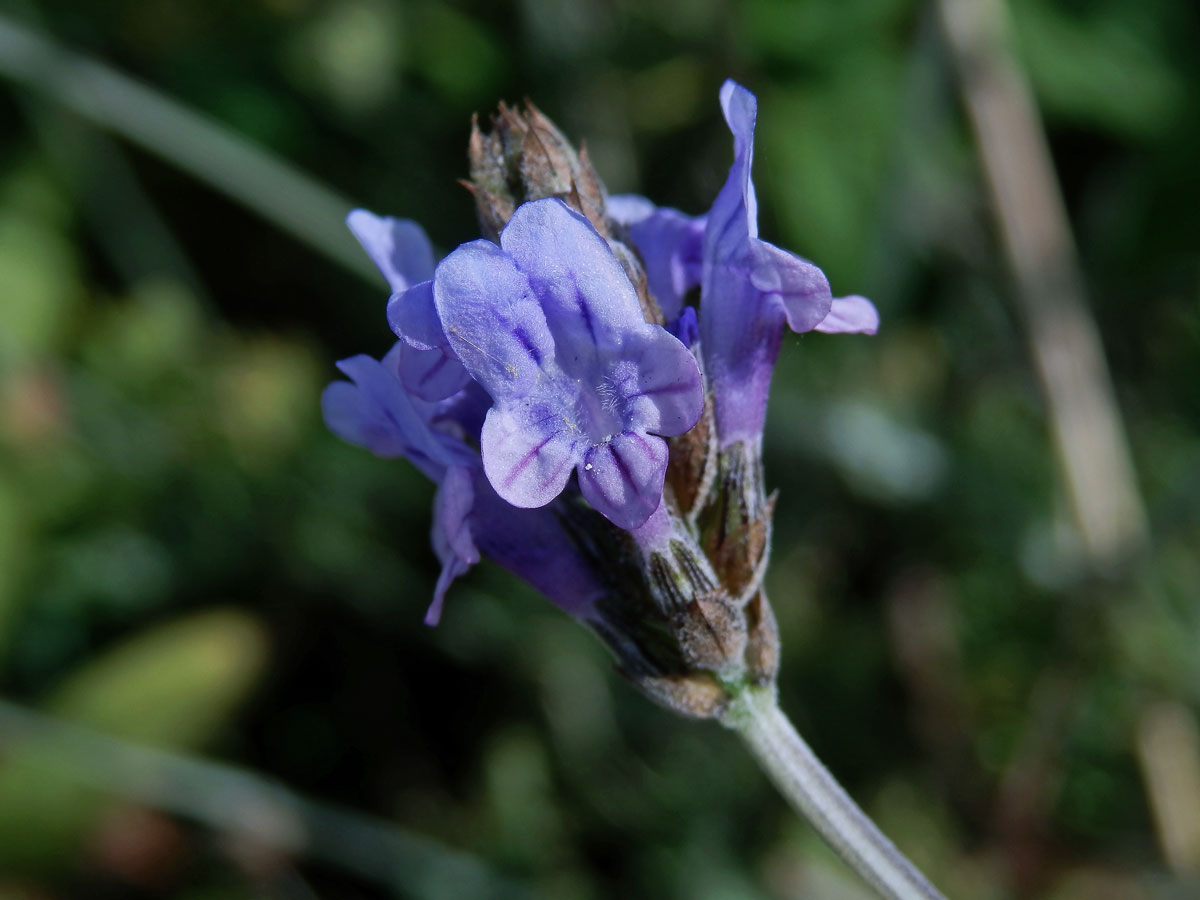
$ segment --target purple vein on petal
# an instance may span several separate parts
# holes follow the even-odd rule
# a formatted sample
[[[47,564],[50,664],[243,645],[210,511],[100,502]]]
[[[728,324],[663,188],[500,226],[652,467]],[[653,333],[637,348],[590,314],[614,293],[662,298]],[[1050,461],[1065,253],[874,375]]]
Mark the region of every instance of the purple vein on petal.
[[[575,284],[575,292],[576,300],[581,319],[582,319],[592,343],[596,344],[596,336],[592,319],[592,314],[582,293]]]
[[[542,354],[535,345],[525,328],[520,326],[511,329],[511,333],[520,345],[530,357],[536,365],[541,366],[542,362]]]
[[[450,361],[449,357],[442,355],[436,363],[435,363],[423,374],[418,383],[423,386],[430,382],[434,377],[440,373],[445,366]]]
[[[645,397],[668,394],[692,392],[696,386],[691,382],[673,382],[673,383],[636,392],[629,395],[630,399],[641,397]]]
[[[718,247],[722,246],[726,238],[730,233],[732,228],[737,224],[737,216],[732,216],[727,218],[721,226],[712,243],[713,247]]]
[[[560,463],[550,475],[542,480],[540,487],[543,491],[552,484],[556,482],[564,468],[575,464],[576,460],[573,454],[568,454]]]
[[[504,488],[509,488],[526,468],[531,464],[538,454],[553,438],[553,436],[546,438],[539,444],[527,452],[524,457],[515,464],[505,478],[503,484]]]
[[[630,470],[626,462],[621,456],[617,446],[610,444],[610,452],[618,472],[623,480],[634,490],[635,494],[638,493],[637,487]],[[631,436],[637,439],[641,440],[640,436],[635,432],[626,432]]]

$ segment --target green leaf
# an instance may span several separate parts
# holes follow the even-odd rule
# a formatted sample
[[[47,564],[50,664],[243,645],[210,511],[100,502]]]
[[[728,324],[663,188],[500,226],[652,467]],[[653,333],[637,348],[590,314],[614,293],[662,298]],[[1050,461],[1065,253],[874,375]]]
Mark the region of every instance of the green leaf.
[[[61,684],[48,703],[48,711],[67,721],[139,743],[182,749],[197,748],[213,738],[258,680],[265,660],[267,642],[260,626],[247,615],[229,610],[212,610],[161,625],[128,640],[81,667]],[[104,792],[85,785],[105,782],[104,761],[98,761],[80,778],[80,750],[63,737],[59,742],[38,736],[5,748],[4,766],[0,768],[0,869],[51,866],[80,841],[111,800]]]
[[[257,680],[265,658],[265,638],[259,624],[243,613],[230,610],[213,610],[177,620],[134,637],[76,671],[54,692],[47,709],[63,718],[123,738],[164,747],[187,748],[199,746],[212,737]]]

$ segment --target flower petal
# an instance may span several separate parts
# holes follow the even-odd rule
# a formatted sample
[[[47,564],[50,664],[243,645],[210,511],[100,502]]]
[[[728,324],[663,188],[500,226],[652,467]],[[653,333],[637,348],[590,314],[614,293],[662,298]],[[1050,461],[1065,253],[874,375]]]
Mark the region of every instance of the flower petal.
[[[407,348],[398,343],[381,362],[366,355],[360,355],[340,361],[337,367],[354,382],[336,382],[327,387],[321,400],[326,423],[334,433],[350,442],[364,446],[383,457],[406,456],[432,480],[439,481],[446,466],[460,464],[472,458],[471,450],[450,435],[434,429],[430,423],[436,407],[410,396],[400,381],[397,372],[399,354]]]
[[[378,456],[386,458],[404,456],[407,444],[403,435],[358,386],[345,381],[334,381],[323,390],[321,401],[323,416],[328,428],[345,441],[367,448]]]
[[[642,327],[645,323],[635,289],[606,242],[587,219],[554,197],[523,204],[517,209],[501,235],[501,245],[525,274],[540,303],[556,346],[558,363],[564,370],[574,373],[594,363],[598,352],[614,351],[630,328]]]
[[[699,337],[699,322],[696,308],[692,306],[685,306],[677,319],[672,323],[668,325],[668,330],[683,343],[685,347],[692,348]]]
[[[806,332],[816,327],[829,313],[832,302],[832,296],[828,282],[823,272],[810,262],[764,241],[755,239],[752,248],[753,269],[750,274],[751,283],[765,298],[778,297],[783,305],[788,325],[794,332]]]
[[[423,229],[412,220],[378,216],[364,209],[355,209],[346,218],[347,225],[387,281],[393,292],[404,290],[410,285],[431,278],[434,270],[433,249]]]
[[[447,342],[435,303],[432,278],[416,284],[409,288],[393,294],[387,305],[388,322],[394,332],[408,344],[419,349],[429,349],[446,346]]]
[[[577,458],[576,442],[567,437],[555,427],[563,414],[552,406],[540,407],[532,404],[515,410],[493,407],[486,416],[480,438],[484,469],[489,481],[498,495],[516,507],[534,508],[543,506],[558,496],[566,485]]]
[[[618,392],[630,405],[630,419],[637,429],[660,435],[673,436],[689,431],[700,418],[704,404],[703,382],[696,359],[678,339],[661,329],[651,329],[630,337],[625,343],[621,360],[613,367],[613,381]]]
[[[685,295],[701,283],[703,262],[703,249],[706,219],[702,217],[691,217],[670,208],[660,208],[648,217],[630,227],[630,235],[644,261],[648,285],[658,302],[667,321],[672,322],[680,316]]]
[[[644,196],[634,194],[610,195],[605,205],[607,215],[614,221],[627,227],[643,220],[653,214],[657,208],[655,204]]]
[[[465,369],[449,348],[417,349],[402,343],[398,369],[399,376],[406,389],[422,400],[437,401],[451,396],[462,390],[471,380]]]
[[[834,299],[829,313],[817,326],[815,330],[826,333],[843,333],[876,334],[880,323],[879,313],[871,301],[864,297],[855,295]]]
[[[754,286],[745,272],[717,265],[707,274],[701,304],[701,351],[704,357],[707,377],[712,390],[718,435],[723,447],[741,441],[752,441],[762,433],[771,376],[778,352],[785,324],[785,310],[780,302],[772,302]]]
[[[406,346],[406,352],[402,354],[399,374],[406,387],[417,396],[426,400],[440,400],[462,389],[470,379],[465,369],[454,353],[445,336],[435,304],[432,280],[427,280],[393,295],[389,301],[387,309],[389,324]]]
[[[626,431],[606,443],[592,446],[588,449],[578,470],[580,487],[585,500],[620,528],[631,529],[641,526],[661,503],[668,456],[667,444],[662,438]]]
[[[508,397],[526,397],[544,375],[542,367],[553,360],[555,347],[545,317],[525,275],[507,253],[488,241],[478,240],[460,246],[440,263],[434,276],[433,291],[437,310],[447,340],[469,373],[499,402]]]
[[[469,518],[475,503],[475,492],[473,487],[471,470],[465,467],[455,466],[448,469],[435,498],[431,538],[436,553],[443,566],[435,590],[433,599],[425,618],[425,625],[436,625],[439,621],[446,592],[453,581],[480,560],[480,554],[475,544]]]
[[[430,420],[436,428],[474,447],[478,447],[483,423],[487,413],[493,404],[492,397],[475,381],[469,379],[464,389],[436,403]]]
[[[743,257],[748,248],[747,242],[758,235],[756,194],[751,177],[753,154],[753,139],[756,115],[756,99],[748,90],[730,80],[725,82],[720,91],[721,106],[735,142],[735,159],[728,176],[707,217],[704,247],[705,263],[727,263]]]
[[[606,593],[604,578],[569,536],[554,505],[535,509],[516,509],[498,496],[485,481],[476,482],[476,497],[472,520],[474,539],[483,554],[530,584],[571,615],[585,620],[593,613],[595,601]]]

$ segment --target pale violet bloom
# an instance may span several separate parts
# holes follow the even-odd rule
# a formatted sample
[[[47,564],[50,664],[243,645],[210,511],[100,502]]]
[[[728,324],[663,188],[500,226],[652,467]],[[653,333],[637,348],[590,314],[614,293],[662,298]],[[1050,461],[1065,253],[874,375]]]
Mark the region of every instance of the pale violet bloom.
[[[633,196],[610,197],[606,211],[619,239],[632,241],[643,261],[647,283],[663,312],[667,328],[647,323],[634,286],[609,244],[588,219],[554,197],[519,203],[495,243],[481,239],[462,245],[439,263],[423,230],[413,222],[355,210],[346,222],[389,283],[388,321],[400,339],[382,360],[357,355],[338,364],[349,380],[328,386],[322,401],[332,431],[383,456],[405,456],[438,485],[432,539],[443,568],[426,621],[436,622],[448,585],[484,555],[495,559],[581,619],[597,623],[597,600],[624,596],[628,586],[614,588],[605,558],[604,524],[625,530],[647,559],[683,538],[679,493],[663,501],[669,454],[681,473],[702,473],[706,442],[665,440],[688,432],[699,420],[710,394],[719,447],[754,446],[761,435],[769,385],[784,330],[873,333],[879,325],[875,308],[862,297],[834,298],[818,267],[759,238],[752,168],[756,100],[731,80],[720,91],[721,106],[734,138],[735,159],[726,182],[706,216],[692,217]]]
[[[705,216],[692,217],[668,207],[657,207],[646,198],[635,195],[619,195],[609,198],[608,211],[611,218],[625,226],[644,263],[648,286],[655,297],[668,323],[675,323],[688,307],[684,307],[684,296],[699,284],[702,276],[705,224]]]
[[[409,307],[417,310],[415,321],[421,322],[420,313],[431,300],[431,282],[435,265],[432,245],[422,227],[411,220],[378,216],[366,210],[356,209],[347,216],[347,225],[386,280],[392,292],[388,307],[389,319],[404,318]],[[453,356],[440,332],[419,331],[417,340],[406,341],[407,348],[395,352],[399,374],[407,389],[424,400],[438,400],[452,395],[465,387],[470,378]]]
[[[402,292],[412,285],[432,278],[435,262],[433,248],[423,228],[412,220],[378,216],[364,209],[355,209],[347,215],[346,224],[372,261],[383,275],[393,293]]]
[[[756,198],[751,174],[756,107],[755,96],[731,80],[720,91],[721,106],[734,138],[735,159],[727,180],[706,216],[693,218],[636,197],[619,197],[614,217],[626,226],[645,263],[648,283],[665,310],[674,309],[686,292],[700,284],[699,344],[713,398],[720,445],[757,441],[762,431],[770,381],[785,326],[796,332],[812,331],[874,334],[880,321],[873,305],[861,296],[834,298],[824,275],[814,264],[758,238]]]
[[[605,591],[605,586],[568,535],[554,509],[523,510],[513,508],[497,496],[484,475],[476,445],[489,398],[475,385],[435,404],[412,395],[401,380],[398,365],[405,348],[399,342],[380,362],[364,354],[338,362],[338,366],[352,381],[336,381],[326,388],[321,400],[325,419],[332,432],[383,457],[405,457],[439,486],[434,505],[432,543],[442,567],[425,623],[437,624],[449,584],[485,555],[524,579],[572,615],[582,619],[590,618],[594,603]]]
[[[704,401],[698,364],[684,345],[661,327],[646,324],[633,286],[608,245],[589,222],[558,199],[544,199],[519,206],[500,236],[500,246],[481,240],[463,245],[438,264],[432,291],[442,330],[460,361],[495,401],[483,425],[480,443],[485,473],[499,496],[518,507],[541,507],[560,495],[575,471],[583,498],[615,524],[628,530],[643,524],[661,503],[668,453],[665,437],[686,433],[699,419]]]

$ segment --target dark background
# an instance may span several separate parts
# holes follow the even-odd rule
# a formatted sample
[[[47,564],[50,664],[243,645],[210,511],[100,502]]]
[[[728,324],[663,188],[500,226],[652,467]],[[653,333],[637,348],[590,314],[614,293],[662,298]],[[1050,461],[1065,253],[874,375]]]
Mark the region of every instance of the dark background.
[[[325,432],[317,401],[338,357],[387,350],[386,290],[340,229],[349,205],[420,220],[443,252],[476,234],[463,176],[470,116],[528,96],[589,151],[612,192],[636,190],[695,214],[706,210],[733,156],[716,98],[724,77],[738,78],[760,97],[755,173],[762,235],[821,264],[837,292],[872,296],[884,319],[878,337],[786,337],[767,430],[767,483],[780,491],[769,589],[783,631],[782,705],[855,797],[952,898],[1179,898],[1200,896],[1200,652],[1200,176],[1200,19],[1186,2],[1013,0],[1016,55],[1040,105],[1149,519],[1149,543],[1098,576],[1081,550],[980,164],[935,9],[909,0],[386,2],[382,0],[96,1],[0,4],[0,25],[23,23],[205,117],[208,128],[184,135],[161,107],[108,88],[92,71],[63,63],[30,65],[0,41],[0,836],[0,897],[404,897],[857,898],[864,890],[786,808],[731,734],[660,711],[623,682],[591,635],[505,573],[484,563],[453,589],[438,629],[420,625],[437,570],[428,541],[431,486],[403,461],[381,461]],[[274,155],[261,172],[221,142],[230,133]],[[277,165],[301,170],[336,196],[295,188]]]

